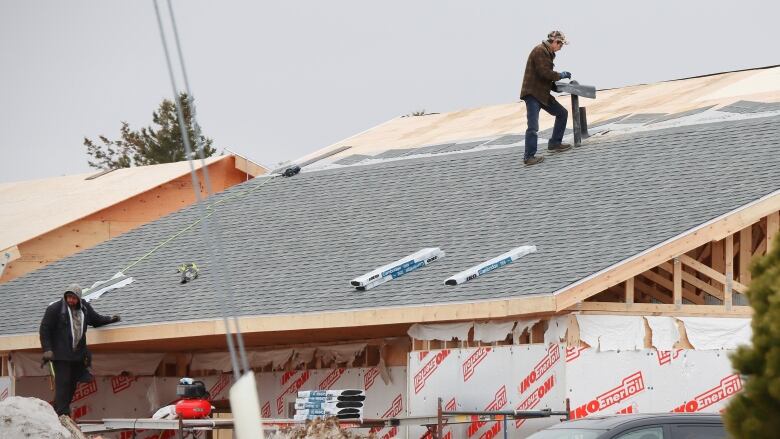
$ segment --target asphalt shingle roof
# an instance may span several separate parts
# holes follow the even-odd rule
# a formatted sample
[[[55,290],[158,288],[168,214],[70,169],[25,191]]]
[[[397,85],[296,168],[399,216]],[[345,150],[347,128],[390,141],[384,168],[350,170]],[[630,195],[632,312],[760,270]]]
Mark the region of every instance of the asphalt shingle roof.
[[[231,197],[218,205],[212,218],[218,225],[226,279],[232,284],[239,315],[266,315],[471,301],[550,293],[727,212],[780,189],[780,117],[773,117],[672,128],[598,138],[577,149],[550,157],[541,166],[523,167],[521,146],[439,155],[302,173],[290,178],[276,178],[261,187],[266,178],[257,178],[219,194],[205,202]],[[220,317],[214,266],[207,261],[206,243],[197,225],[127,272],[136,282],[99,298],[93,305],[102,314],[121,314],[126,325]],[[201,205],[194,205],[0,286],[6,313],[0,321],[0,334],[35,333],[45,306],[73,281],[86,285],[109,277],[201,216]],[[425,247],[441,247],[447,255],[439,261],[369,291],[357,292],[348,280]],[[536,244],[538,252],[465,284],[453,287],[442,285],[448,276],[523,244]],[[201,268],[201,276],[190,284],[178,284],[177,265],[195,261]]]

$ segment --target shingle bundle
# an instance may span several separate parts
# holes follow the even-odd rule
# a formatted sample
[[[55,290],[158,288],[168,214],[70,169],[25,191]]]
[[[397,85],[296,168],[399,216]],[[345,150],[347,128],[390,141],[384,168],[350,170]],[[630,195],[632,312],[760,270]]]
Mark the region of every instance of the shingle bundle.
[[[347,389],[345,390],[325,390],[299,391],[295,403],[296,412],[294,416],[294,420],[308,420],[318,418],[336,417],[339,419],[361,419],[363,416],[363,406],[365,399],[365,390]]]

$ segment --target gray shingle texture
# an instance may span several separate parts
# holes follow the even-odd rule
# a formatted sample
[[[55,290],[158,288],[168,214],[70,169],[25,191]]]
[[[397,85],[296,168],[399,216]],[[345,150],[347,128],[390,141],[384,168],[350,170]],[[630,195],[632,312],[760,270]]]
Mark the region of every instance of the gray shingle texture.
[[[780,102],[761,102],[741,100],[716,110],[718,111],[744,114],[748,114],[772,111],[780,111]]]
[[[348,156],[347,156],[338,160],[334,162],[334,164],[343,165],[350,165],[355,164],[371,157],[366,155],[360,154],[353,154]]]
[[[619,124],[632,124],[645,123],[653,121],[658,119],[666,115],[666,113],[637,113],[639,114],[634,114],[626,118],[613,122]]]
[[[235,296],[235,308],[239,315],[268,315],[483,300],[552,293],[578,280],[780,188],[777,172],[780,167],[780,118],[774,117],[673,128],[600,138],[580,148],[554,156],[538,166],[522,167],[520,147],[493,149],[302,173],[292,178],[276,178],[258,188],[266,179],[256,178],[204,201],[210,203],[223,199],[212,217],[227,265],[223,270]],[[201,226],[193,227],[127,272],[136,282],[103,296],[93,304],[100,313],[123,315],[122,326],[221,317],[217,292],[226,288],[216,284],[215,265],[209,261]],[[0,334],[36,333],[43,310],[72,281],[86,286],[109,277],[201,216],[201,205],[194,205],[0,286],[5,312],[0,322]],[[371,290],[360,293],[348,285],[350,279],[420,249],[435,246],[447,251],[444,259]],[[446,277],[522,244],[535,244],[539,251],[487,275],[455,287],[442,285]],[[177,265],[195,261],[201,268],[201,277],[187,284],[178,284]]]
[[[690,116],[701,113],[715,106],[713,105],[709,105],[682,112],[670,114],[665,116],[660,117],[646,124],[649,125],[666,121],[680,118]]]

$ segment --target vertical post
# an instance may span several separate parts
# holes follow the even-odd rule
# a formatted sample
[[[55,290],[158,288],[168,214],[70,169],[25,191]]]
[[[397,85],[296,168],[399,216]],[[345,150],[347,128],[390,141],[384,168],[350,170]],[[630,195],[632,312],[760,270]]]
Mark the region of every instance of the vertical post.
[[[443,425],[442,402],[442,398],[440,397],[438,398],[437,413],[437,422],[436,435],[436,439],[442,439],[443,434],[442,433]]]
[[[722,239],[717,241],[712,241],[711,246],[711,267],[716,271],[722,274],[725,274],[725,264],[724,247],[724,243]],[[710,283],[714,286],[718,287],[720,283],[713,279]]]
[[[748,285],[751,280],[750,263],[752,255],[752,225],[740,230],[739,257],[739,279],[742,284]]]
[[[725,270],[726,282],[724,286],[724,305],[728,311],[732,308],[732,298],[733,276],[733,235],[728,235],[725,239]]]
[[[634,282],[634,277],[630,277],[632,278],[627,279],[625,283],[625,298],[626,304],[630,305],[634,303],[634,291],[635,287]]]
[[[508,439],[508,423],[507,418],[508,418],[505,414],[503,417],[503,439]]]
[[[574,146],[577,147],[581,145],[581,141],[580,118],[578,96],[572,93],[571,96],[572,111],[572,115],[574,139]],[[571,83],[575,83],[575,81],[571,81]]]
[[[767,227],[766,240],[767,238],[766,247],[766,254],[769,254],[772,249],[772,243],[775,237],[780,230],[780,213],[774,212],[767,216]]]
[[[682,304],[682,274],[681,263],[679,258],[674,258],[673,269],[673,303],[678,310]]]
[[[588,130],[587,116],[586,111],[586,107],[580,107],[579,112],[581,136],[584,139],[590,137]]]

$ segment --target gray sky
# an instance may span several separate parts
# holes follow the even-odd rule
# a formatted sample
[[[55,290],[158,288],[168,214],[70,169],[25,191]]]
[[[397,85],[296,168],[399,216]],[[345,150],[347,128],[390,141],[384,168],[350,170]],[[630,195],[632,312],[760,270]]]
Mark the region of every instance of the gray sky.
[[[564,30],[571,42],[556,58],[556,69],[572,71],[575,79],[601,89],[780,63],[776,46],[780,2],[749,0],[734,2],[690,1],[563,1],[555,2],[423,0],[365,1],[175,1],[174,5],[190,81],[202,127],[218,148],[227,147],[269,166],[316,150],[401,114],[422,110],[440,112],[516,101],[527,52],[552,29]],[[151,1],[41,1],[0,0],[0,182],[41,178],[89,171],[83,136],[117,138],[122,119],[137,128],[151,124],[151,113],[171,92]]]

